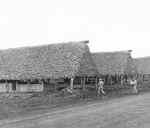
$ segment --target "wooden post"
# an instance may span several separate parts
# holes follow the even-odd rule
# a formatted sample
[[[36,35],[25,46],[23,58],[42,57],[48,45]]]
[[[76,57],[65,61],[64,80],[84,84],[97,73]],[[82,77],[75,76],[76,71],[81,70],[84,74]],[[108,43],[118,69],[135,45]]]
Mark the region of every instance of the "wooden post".
[[[142,74],[141,79],[142,79],[142,83],[144,83],[144,74]]]
[[[80,85],[81,83],[81,87],[83,90],[83,80],[81,76],[80,78],[81,82]]]
[[[98,84],[99,80],[98,82],[98,77],[96,75],[95,80],[95,91],[96,93],[95,93],[97,97],[97,93]]]
[[[83,86],[82,90],[83,88],[83,93],[82,97],[85,98],[86,96],[84,90],[85,92],[85,77],[82,77],[82,88]]]
[[[139,79],[139,75],[140,74],[136,73],[136,79]]]
[[[14,84],[16,84],[16,88],[15,92],[19,92],[18,81],[16,79],[16,83]]]
[[[141,83],[143,84],[142,74],[139,74],[139,78]]]
[[[85,77],[83,77],[83,89],[84,91],[86,87],[85,86]]]
[[[118,84],[118,74],[116,74],[116,84]]]
[[[28,92],[29,90],[28,86],[29,88],[30,86],[30,80],[27,80],[27,90]]]
[[[47,92],[47,89],[44,84],[44,80],[40,80],[40,82],[39,82],[43,87],[43,92]]]
[[[123,75],[121,73],[121,85],[123,85]]]
[[[7,94],[9,91],[9,87],[7,79],[6,81],[5,79],[6,89]]]
[[[73,84],[74,78],[71,78],[70,81],[70,89],[73,89]]]
[[[99,78],[95,77],[95,90],[97,87],[97,82],[98,80],[97,79]]]
[[[112,85],[112,75],[110,75],[110,85]]]
[[[111,86],[112,84],[112,76],[110,75],[108,75],[108,82]]]
[[[98,85],[99,79],[97,76],[95,79],[95,82],[96,90]]]

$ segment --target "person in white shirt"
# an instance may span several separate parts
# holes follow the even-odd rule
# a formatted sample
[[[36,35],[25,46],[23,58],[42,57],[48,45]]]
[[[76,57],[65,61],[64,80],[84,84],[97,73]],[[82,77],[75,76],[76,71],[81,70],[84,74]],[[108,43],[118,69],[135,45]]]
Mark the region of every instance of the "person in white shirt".
[[[101,95],[105,95],[104,86],[103,88],[104,84],[104,81],[100,78],[99,80],[97,89],[98,95],[103,94]]]
[[[136,94],[138,93],[137,86],[137,80],[134,78],[130,80],[130,85],[133,86],[133,93],[137,93]]]

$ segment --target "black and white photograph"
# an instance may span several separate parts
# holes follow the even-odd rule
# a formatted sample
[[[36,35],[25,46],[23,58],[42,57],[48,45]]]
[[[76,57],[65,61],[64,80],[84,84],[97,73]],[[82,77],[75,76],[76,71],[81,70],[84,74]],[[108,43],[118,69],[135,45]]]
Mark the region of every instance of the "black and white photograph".
[[[0,0],[0,128],[150,128],[150,0]]]

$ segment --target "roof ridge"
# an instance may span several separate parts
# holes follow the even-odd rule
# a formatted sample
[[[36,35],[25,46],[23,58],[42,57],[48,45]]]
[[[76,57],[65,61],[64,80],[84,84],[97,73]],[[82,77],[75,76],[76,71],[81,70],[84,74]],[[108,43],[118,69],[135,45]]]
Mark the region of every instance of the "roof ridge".
[[[98,52],[94,52],[91,54],[95,54],[108,53],[131,53],[133,51],[131,50],[122,50],[118,51],[106,51]]]
[[[132,59],[149,59],[150,57],[150,56],[145,56],[143,57],[137,57]]]
[[[48,46],[57,45],[69,44],[74,43],[74,44],[77,43],[83,43],[88,44],[89,42],[89,40],[83,40],[79,41],[72,41],[62,42],[54,43],[44,44],[29,46],[23,46],[14,48],[0,49],[0,51],[14,50],[24,49],[29,48],[35,48]]]

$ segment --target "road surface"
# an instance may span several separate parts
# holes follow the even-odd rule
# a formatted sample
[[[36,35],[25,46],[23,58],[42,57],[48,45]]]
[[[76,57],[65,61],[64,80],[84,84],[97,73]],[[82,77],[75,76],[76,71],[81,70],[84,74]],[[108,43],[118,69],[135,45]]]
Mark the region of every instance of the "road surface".
[[[105,102],[93,103],[87,105],[77,106],[74,107],[61,110],[51,113],[44,114],[39,116],[32,117],[24,119],[25,118],[20,118],[20,119],[8,122],[0,121],[0,128],[150,128],[150,93],[144,93],[146,94],[141,94],[137,95],[129,96],[124,97],[110,100]]]

